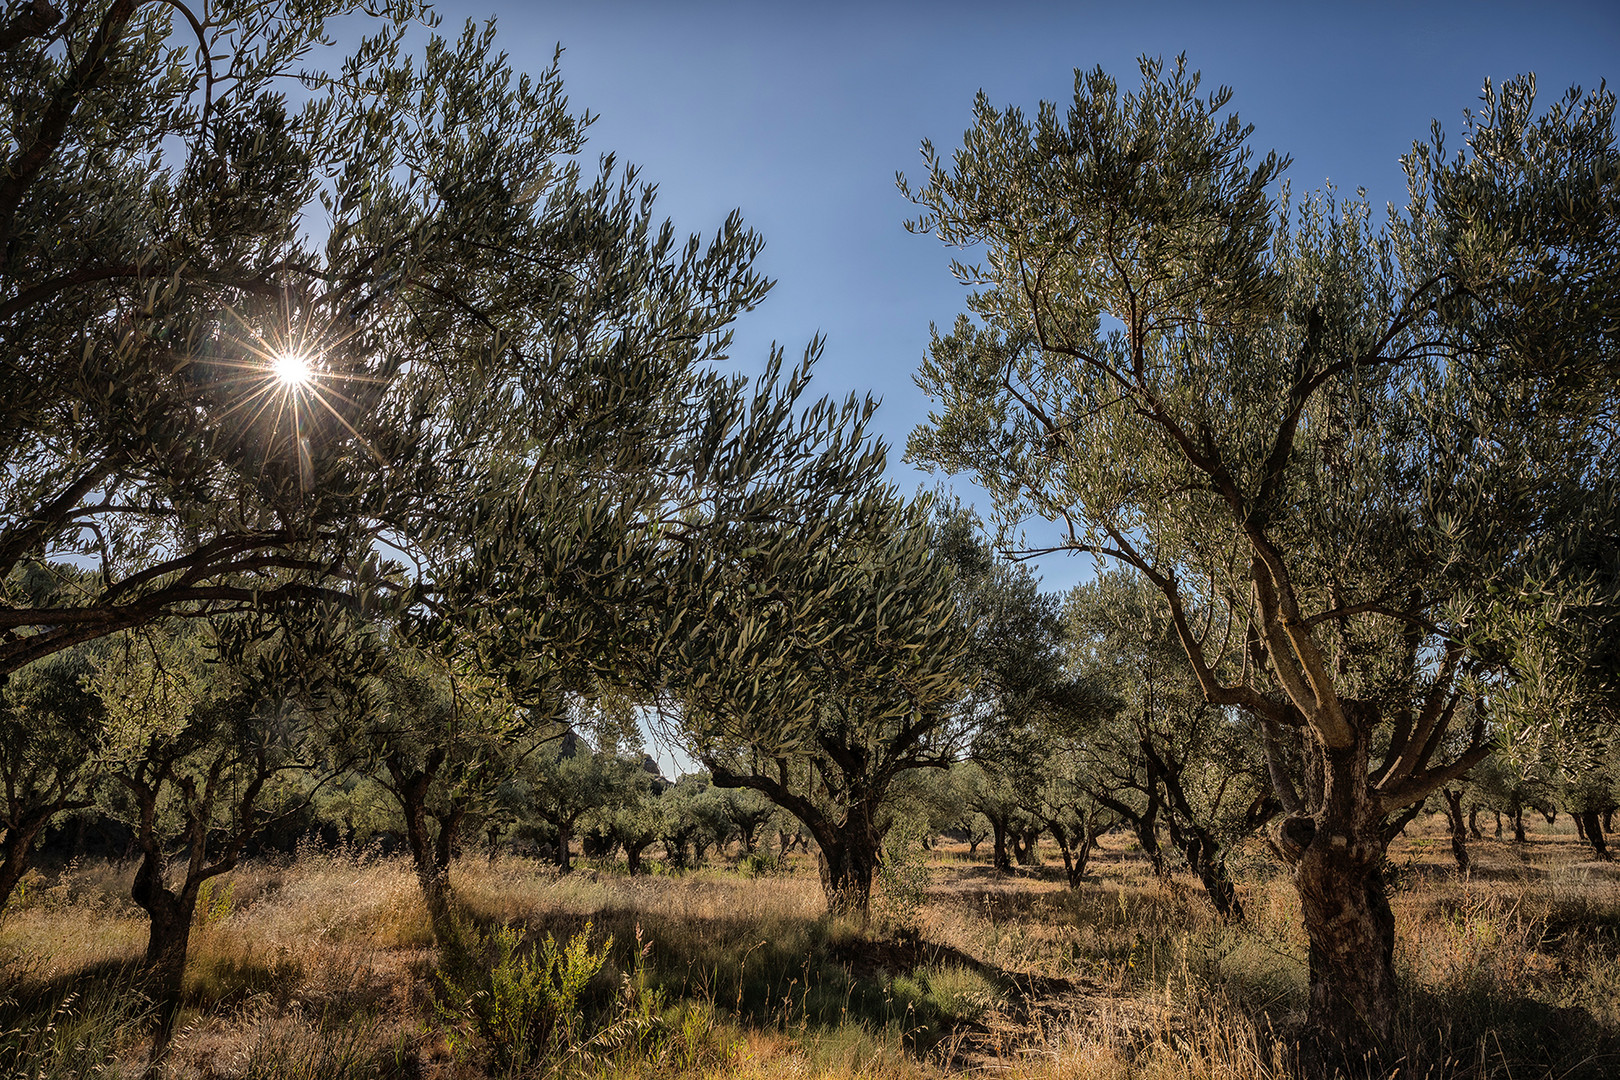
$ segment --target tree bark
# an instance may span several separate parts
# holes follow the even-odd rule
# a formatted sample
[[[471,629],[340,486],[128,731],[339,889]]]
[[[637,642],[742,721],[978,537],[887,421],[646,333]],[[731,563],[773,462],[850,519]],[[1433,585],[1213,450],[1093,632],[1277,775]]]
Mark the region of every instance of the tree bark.
[[[1162,879],[1168,877],[1168,868],[1158,841],[1156,821],[1160,803],[1159,784],[1150,762],[1149,768],[1151,787],[1147,797],[1145,810],[1139,811],[1102,790],[1094,790],[1090,793],[1096,801],[1115,813],[1123,821],[1128,823],[1137,839],[1139,847],[1148,858],[1155,874]]]
[[[1243,920],[1244,912],[1226,868],[1220,842],[1196,819],[1180,779],[1184,767],[1171,755],[1161,755],[1145,737],[1141,743],[1149,762],[1151,776],[1156,776],[1167,798],[1167,818],[1171,840],[1182,853],[1189,867],[1200,880],[1210,901],[1221,916],[1238,921]],[[1263,806],[1251,807],[1250,817],[1254,818],[1264,811]]]
[[[622,841],[622,845],[626,854],[628,874],[633,877],[641,875],[644,871],[643,860],[643,852],[654,840],[653,836]]]
[[[1151,807],[1149,811],[1131,822],[1140,847],[1149,860],[1155,875],[1162,879],[1169,878],[1169,869],[1158,839],[1156,823],[1156,807]]]
[[[177,1002],[180,993],[200,882],[188,874],[178,891],[168,889],[163,882],[163,852],[154,846],[145,853],[132,884],[131,897],[150,917],[149,939],[143,963],[147,973],[147,983],[153,998],[162,1003]]]
[[[1049,821],[1048,826],[1059,846],[1064,863],[1066,880],[1070,889],[1077,889],[1083,881],[1096,838],[1096,831],[1089,822],[1082,822],[1078,827],[1071,830],[1059,821]]]
[[[1016,830],[1013,837],[1013,850],[1018,866],[1030,866],[1035,865],[1037,860],[1036,849],[1038,842],[1039,830]]]
[[[1242,921],[1245,915],[1243,907],[1237,895],[1235,886],[1227,872],[1223,854],[1217,842],[1203,828],[1195,828],[1184,849],[1190,867],[1199,878],[1210,901],[1220,915],[1235,921]]]
[[[1473,839],[1478,840],[1483,839],[1483,834],[1478,825],[1477,818],[1480,808],[1479,804],[1475,803],[1470,806],[1467,819],[1469,832]]]
[[[1524,812],[1522,807],[1516,807],[1512,815],[1513,829],[1513,840],[1517,843],[1526,843],[1527,839],[1524,822]]]
[[[1467,837],[1465,820],[1461,803],[1463,792],[1445,787],[1441,792],[1447,808],[1447,816],[1451,832],[1451,846],[1459,875],[1467,875],[1471,868],[1466,843]]]
[[[34,842],[52,815],[48,812],[41,811],[8,828],[0,845],[0,913],[4,912],[11,895],[27,870]]]
[[[416,770],[406,767],[402,761],[391,756],[386,763],[394,783],[394,791],[401,805],[407,840],[435,939],[441,948],[448,948],[456,942],[453,917],[454,899],[448,872],[448,859],[439,857],[441,853],[448,855],[448,843],[440,845],[433,833],[426,804],[427,796],[437,770],[437,764],[430,759],[428,768]]]
[[[1608,861],[1611,857],[1608,851],[1599,811],[1585,811],[1573,815],[1578,827],[1584,832],[1584,838],[1592,847],[1597,858]]]
[[[1309,942],[1309,991],[1308,1026],[1332,1039],[1331,1052],[1356,1058],[1386,1042],[1395,1015],[1394,922],[1382,875],[1386,851],[1384,812],[1369,788],[1367,728],[1361,727],[1352,745],[1342,750],[1321,745],[1322,790],[1314,817],[1294,816],[1281,822],[1279,847],[1296,859],[1294,876]]]
[[[819,843],[821,878],[830,913],[854,916],[863,924],[869,919],[870,897],[877,862],[876,844],[862,844],[858,839],[852,837],[829,844]]]
[[[556,863],[560,872],[564,874],[571,873],[572,869],[571,853],[572,833],[572,822],[560,822],[557,826],[558,835],[555,853]]]
[[[993,818],[987,818],[991,823],[993,841],[992,858],[993,869],[999,873],[1011,873],[1012,865],[1008,855],[1007,838],[1008,829],[1006,823]]]

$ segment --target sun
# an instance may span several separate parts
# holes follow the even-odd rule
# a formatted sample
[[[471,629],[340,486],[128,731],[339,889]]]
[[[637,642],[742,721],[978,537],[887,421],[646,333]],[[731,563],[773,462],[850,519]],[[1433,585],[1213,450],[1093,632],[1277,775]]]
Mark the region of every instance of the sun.
[[[271,364],[271,370],[277,380],[287,388],[296,388],[306,385],[311,381],[313,373],[309,359],[300,353],[289,352],[276,355]]]

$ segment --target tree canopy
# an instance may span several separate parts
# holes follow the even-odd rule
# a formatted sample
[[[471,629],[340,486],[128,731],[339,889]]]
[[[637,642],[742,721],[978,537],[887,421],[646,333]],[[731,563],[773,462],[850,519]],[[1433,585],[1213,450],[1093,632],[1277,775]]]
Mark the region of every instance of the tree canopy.
[[[1412,200],[1379,228],[1368,205],[1329,190],[1293,203],[1278,182],[1287,158],[1255,152],[1225,88],[1204,95],[1191,69],[1144,58],[1140,90],[1124,94],[1105,72],[1077,73],[1072,105],[998,110],[981,94],[961,146],[948,161],[925,143],[925,180],[903,188],[924,210],[913,226],[985,257],[953,268],[971,291],[966,316],[934,339],[917,381],[940,405],[909,442],[912,460],[971,475],[992,494],[1010,544],[1029,519],[1056,522],[1059,547],[1132,566],[1158,591],[1206,701],[1247,711],[1273,751],[1276,791],[1288,814],[1281,827],[1311,931],[1312,1016],[1348,1045],[1382,1037],[1393,1015],[1392,923],[1379,874],[1391,822],[1485,758],[1494,691],[1518,677],[1504,642],[1522,639],[1499,614],[1512,606],[1522,625],[1559,623],[1557,612],[1595,605],[1599,583],[1568,555],[1599,542],[1615,479],[1614,396],[1594,374],[1611,362],[1620,292],[1611,246],[1619,184],[1611,92],[1571,93],[1539,113],[1529,78],[1486,90],[1484,111],[1468,118],[1464,152],[1448,158],[1439,129],[1405,159]]]

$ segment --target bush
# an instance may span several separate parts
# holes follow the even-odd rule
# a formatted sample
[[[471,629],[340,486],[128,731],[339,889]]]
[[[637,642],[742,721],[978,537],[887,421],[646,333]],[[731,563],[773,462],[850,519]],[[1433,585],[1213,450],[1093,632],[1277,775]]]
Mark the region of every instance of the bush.
[[[737,868],[740,873],[753,878],[776,876],[790,871],[790,866],[783,856],[770,854],[762,850],[757,850],[746,854],[738,861]]]
[[[613,941],[610,935],[597,951],[590,948],[591,923],[561,947],[549,932],[537,948],[522,948],[522,933],[507,923],[486,938],[463,929],[463,937],[471,937],[474,948],[463,947],[452,971],[441,970],[442,1010],[452,1025],[451,1046],[459,1051],[481,1041],[499,1070],[519,1070],[531,1062],[560,1056],[580,1046],[584,1026],[581,998],[589,982],[601,971]]]
[[[871,911],[878,928],[899,937],[914,939],[920,935],[922,907],[926,898],[931,875],[928,863],[928,852],[924,845],[926,824],[920,819],[902,818],[891,827],[883,845],[883,856],[877,873]]]
[[[671,1007],[663,991],[649,987],[644,963],[652,948],[637,926],[632,969],[621,976],[618,994],[592,1008],[585,990],[606,964],[613,940],[610,935],[594,951],[589,943],[593,925],[589,924],[560,947],[549,932],[538,947],[523,949],[521,932],[506,924],[485,938],[471,932],[474,948],[461,950],[461,978],[441,971],[442,1012],[451,1023],[451,1046],[460,1054],[481,1043],[496,1073],[507,1075],[546,1061],[555,1073],[565,1066],[608,1075],[650,1067],[656,1072],[701,1070],[730,1062],[742,1044],[717,1018],[711,1001],[687,1003]]]

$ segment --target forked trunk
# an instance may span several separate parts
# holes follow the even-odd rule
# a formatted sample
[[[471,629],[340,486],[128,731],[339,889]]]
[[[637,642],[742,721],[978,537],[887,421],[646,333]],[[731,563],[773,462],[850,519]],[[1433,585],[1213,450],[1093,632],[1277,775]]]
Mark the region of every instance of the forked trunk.
[[[1245,914],[1234,885],[1227,871],[1223,854],[1212,837],[1205,834],[1193,836],[1187,846],[1186,852],[1189,865],[1199,877],[1209,899],[1219,914],[1235,921],[1242,921]]]
[[[649,836],[645,838],[634,839],[623,844],[626,856],[628,874],[633,877],[640,875],[643,871],[643,853],[647,847],[651,845],[654,838]]]
[[[1459,874],[1465,875],[1470,872],[1470,860],[1466,845],[1467,837],[1464,817],[1461,804],[1462,792],[1447,788],[1441,791],[1447,807],[1447,816],[1451,832],[1451,846]]]
[[[1522,807],[1515,809],[1512,815],[1514,842],[1519,843],[1526,843],[1527,839],[1524,822],[1524,812]]]
[[[1292,817],[1281,824],[1282,847],[1296,857],[1294,876],[1309,942],[1309,1027],[1323,1037],[1323,1050],[1356,1059],[1387,1042],[1395,1016],[1394,922],[1382,875],[1386,851],[1383,815],[1368,790],[1367,745],[1363,736],[1355,746],[1342,750],[1321,748],[1322,784],[1319,808],[1313,817]]]
[[[1036,850],[1039,836],[1039,831],[1020,830],[1014,834],[1013,849],[1017,863],[1021,866],[1031,866],[1036,864],[1037,858]]]
[[[453,836],[436,835],[427,806],[428,795],[445,756],[442,750],[429,755],[422,767],[414,767],[400,755],[390,754],[384,760],[393,783],[393,791],[400,804],[407,840],[435,939],[441,948],[454,948],[458,942],[454,925],[454,898],[448,874],[449,858]],[[452,826],[460,821],[459,814],[452,817]]]
[[[149,940],[143,961],[149,992],[161,1004],[176,1000],[181,990],[196,904],[196,889],[184,887],[177,893],[166,888],[142,865],[131,896],[149,915]]]
[[[1592,847],[1597,858],[1607,861],[1610,857],[1607,847],[1599,811],[1586,811],[1573,815],[1586,840]]]
[[[0,913],[4,912],[10,896],[27,871],[34,842],[49,818],[49,814],[37,814],[25,819],[18,825],[7,829],[4,840],[0,842]]]
[[[864,924],[869,916],[871,891],[877,863],[876,845],[860,843],[857,838],[820,845],[821,878],[830,913],[853,915]]]
[[[1096,838],[1096,832],[1087,822],[1071,829],[1060,822],[1049,822],[1049,828],[1059,846],[1064,863],[1065,875],[1069,888],[1077,889],[1083,881]]]
[[[1199,878],[1209,899],[1220,915],[1238,921],[1243,920],[1244,912],[1226,868],[1224,854],[1215,835],[1201,824],[1186,796],[1182,781],[1183,765],[1172,755],[1159,753],[1150,740],[1144,738],[1141,744],[1149,763],[1149,775],[1157,777],[1167,801],[1167,820],[1171,840],[1182,853],[1189,867]],[[1262,803],[1251,808],[1251,816],[1257,817],[1264,812]]]
[[[163,853],[157,845],[149,845],[132,883],[131,898],[149,915],[149,941],[143,961],[145,988],[156,1006],[156,1025],[150,1054],[148,1075],[154,1075],[170,1044],[178,1016],[191,931],[200,881],[190,874],[177,892],[167,888],[163,880]]]
[[[453,913],[454,901],[448,873],[448,864],[438,858],[439,846],[433,836],[425,803],[427,784],[425,780],[421,785],[401,785],[401,801],[408,845],[435,939],[441,947],[448,947],[455,942]]]

